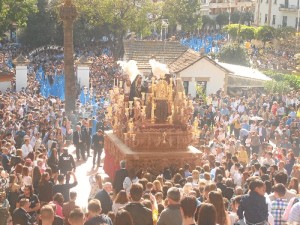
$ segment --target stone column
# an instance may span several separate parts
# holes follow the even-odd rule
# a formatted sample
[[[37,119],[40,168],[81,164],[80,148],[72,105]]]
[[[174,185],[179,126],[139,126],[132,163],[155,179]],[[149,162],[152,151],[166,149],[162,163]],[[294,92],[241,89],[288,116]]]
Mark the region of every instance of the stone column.
[[[73,46],[73,23],[77,16],[76,6],[73,4],[71,0],[65,0],[64,5],[60,9],[60,17],[63,21],[64,31],[64,63],[65,85],[65,109],[67,114],[68,114],[75,109],[76,95],[77,91],[76,89],[74,69],[74,62],[73,53],[74,55]]]
[[[78,83],[80,84],[80,88],[86,87],[89,88],[90,79],[89,75],[90,71],[90,66],[92,63],[92,62],[88,60],[85,56],[82,56],[77,62],[77,75]]]
[[[16,66],[16,91],[18,92],[22,90],[22,88],[27,88],[27,73],[28,75],[27,65],[29,64],[29,60],[27,60],[24,56],[20,54],[17,58],[13,60],[13,62]]]

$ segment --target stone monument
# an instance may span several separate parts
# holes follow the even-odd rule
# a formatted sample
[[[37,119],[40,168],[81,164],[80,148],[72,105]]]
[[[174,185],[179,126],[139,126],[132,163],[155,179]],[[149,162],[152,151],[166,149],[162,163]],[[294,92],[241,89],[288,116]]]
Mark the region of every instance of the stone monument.
[[[76,90],[75,78],[74,69],[74,60],[73,53],[74,55],[73,46],[73,23],[77,16],[77,11],[75,6],[71,0],[65,0],[64,4],[61,7],[59,13],[61,18],[63,22],[64,30],[64,62],[65,84],[65,109],[67,114],[68,114],[75,109],[76,95],[77,91]]]

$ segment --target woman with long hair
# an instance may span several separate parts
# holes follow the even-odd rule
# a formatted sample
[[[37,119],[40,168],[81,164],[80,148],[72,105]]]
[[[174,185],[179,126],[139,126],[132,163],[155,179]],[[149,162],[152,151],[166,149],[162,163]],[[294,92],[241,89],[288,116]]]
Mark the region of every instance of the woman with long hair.
[[[128,177],[125,178],[123,182],[123,187],[125,191],[129,194],[129,192],[130,188],[133,183],[138,183],[139,179],[137,176],[134,168],[130,168],[132,169],[129,169],[128,173]]]
[[[33,168],[32,177],[32,184],[34,189],[34,193],[38,195],[39,191],[38,186],[39,186],[39,182],[41,178],[41,174],[40,169],[38,166],[36,166]]]
[[[214,205],[216,209],[217,217],[217,223],[220,225],[229,225],[230,223],[230,219],[228,214],[225,210],[225,208],[223,198],[221,193],[217,191],[211,191],[208,195],[208,202]]]
[[[160,181],[156,180],[154,180],[153,183],[153,187],[151,191],[152,194],[156,194],[158,192],[162,192],[162,186]]]
[[[214,205],[210,203],[202,203],[199,209],[199,211],[197,215],[197,225],[216,225],[217,223],[217,214],[216,209]]]
[[[59,157],[58,152],[56,148],[53,148],[50,154],[50,156],[47,161],[47,165],[53,170],[54,168],[54,170],[58,168]]]
[[[45,173],[41,175],[41,178],[39,182],[39,198],[41,202],[42,205],[49,203],[52,199],[53,191],[53,184],[50,180],[50,176],[48,172],[45,172]]]
[[[293,177],[292,177],[289,183],[288,188],[289,190],[293,189],[292,190],[296,191],[296,194],[299,194],[299,182],[297,178]]]
[[[115,220],[114,221],[114,225],[133,225],[133,221],[131,216],[129,212],[123,209],[119,210],[116,214]]]
[[[129,201],[128,197],[125,191],[123,190],[121,190],[117,195],[115,200],[114,201],[112,206],[113,212],[117,213],[117,211],[128,203]]]

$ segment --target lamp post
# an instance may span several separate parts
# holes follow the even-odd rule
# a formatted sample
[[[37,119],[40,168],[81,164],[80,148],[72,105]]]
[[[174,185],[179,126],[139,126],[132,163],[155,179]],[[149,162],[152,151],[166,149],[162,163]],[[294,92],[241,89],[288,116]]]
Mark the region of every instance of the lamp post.
[[[72,0],[65,0],[63,6],[61,6],[59,14],[63,22],[64,28],[64,62],[65,84],[65,111],[69,116],[70,112],[75,110],[76,94],[75,76],[74,72],[73,43],[73,23],[77,16],[77,11],[75,6],[72,2]]]

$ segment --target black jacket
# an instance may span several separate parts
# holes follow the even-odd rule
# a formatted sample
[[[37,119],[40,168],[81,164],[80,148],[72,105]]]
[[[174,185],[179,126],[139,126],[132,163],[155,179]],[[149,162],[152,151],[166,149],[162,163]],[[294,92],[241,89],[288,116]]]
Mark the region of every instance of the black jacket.
[[[268,205],[267,205],[265,197],[260,195],[254,191],[251,191],[250,193],[242,197],[237,213],[239,217],[239,219],[243,219],[245,215],[245,217],[247,222],[255,224],[256,223],[260,223],[266,221],[268,221]]]
[[[152,225],[153,223],[152,215],[152,211],[144,206],[140,203],[129,203],[123,208],[126,210],[131,214],[133,220],[133,224],[136,225]]]
[[[126,169],[121,169],[116,171],[114,180],[113,184],[113,188],[114,188],[116,193],[119,193],[123,188],[123,183],[124,179],[128,176],[128,173]]]
[[[97,150],[101,150],[103,147],[104,143],[104,139],[103,135],[98,135],[97,133],[93,135],[92,138],[92,147]]]
[[[73,167],[75,169],[76,167],[74,159],[72,155],[71,154],[63,153],[59,158],[59,169],[62,174],[66,174],[68,171],[72,171]]]
[[[110,211],[112,211],[112,204],[113,204],[112,200],[107,192],[103,189],[101,190],[96,194],[95,199],[97,199],[101,202],[102,212],[102,213],[106,214]]]
[[[84,225],[99,225],[103,224],[107,225],[111,225],[113,224],[111,220],[108,216],[104,215],[100,215],[89,219],[89,220],[84,223]]]
[[[31,225],[33,224],[33,220],[31,216],[22,208],[17,208],[19,209],[16,209],[13,213],[12,217],[13,223],[15,225],[19,224],[20,225]]]

